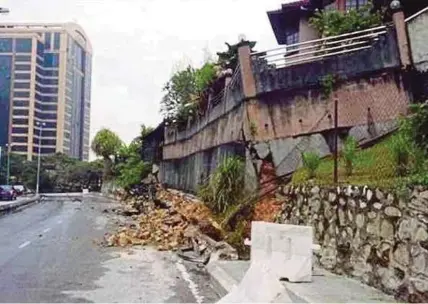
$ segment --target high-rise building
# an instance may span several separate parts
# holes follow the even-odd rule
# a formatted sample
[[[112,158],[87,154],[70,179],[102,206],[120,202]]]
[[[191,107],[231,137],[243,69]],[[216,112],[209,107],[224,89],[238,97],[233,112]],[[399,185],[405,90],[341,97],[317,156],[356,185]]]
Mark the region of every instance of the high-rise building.
[[[92,49],[89,40],[81,27],[74,23],[54,24],[23,24],[0,24],[0,146],[4,147],[8,146],[10,152],[25,155],[30,159],[37,155],[39,150],[39,136],[41,132],[41,142],[40,149],[41,156],[60,152],[79,159],[88,160],[89,156],[89,144],[91,93]]]

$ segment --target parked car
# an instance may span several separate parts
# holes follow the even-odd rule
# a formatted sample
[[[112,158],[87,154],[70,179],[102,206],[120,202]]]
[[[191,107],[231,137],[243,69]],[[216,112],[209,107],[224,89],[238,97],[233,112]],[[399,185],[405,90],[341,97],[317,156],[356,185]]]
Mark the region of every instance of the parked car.
[[[16,200],[17,196],[16,192],[13,188],[12,186],[6,185],[0,185],[0,200]]]
[[[13,188],[16,192],[17,196],[21,196],[25,194],[26,193],[26,189],[25,186],[21,185],[14,185]]]

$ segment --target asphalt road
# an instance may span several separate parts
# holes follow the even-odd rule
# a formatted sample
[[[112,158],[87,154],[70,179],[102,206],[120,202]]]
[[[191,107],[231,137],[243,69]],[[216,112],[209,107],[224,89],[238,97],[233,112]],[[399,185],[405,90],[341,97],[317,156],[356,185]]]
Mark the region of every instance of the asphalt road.
[[[102,213],[105,208],[112,208],[112,204],[86,199],[82,202],[70,202],[47,201],[32,206],[18,212],[0,217],[0,302],[100,302],[133,303],[142,302],[157,303],[161,302],[178,303],[209,303],[216,302],[218,298],[211,285],[205,272],[197,269],[194,265],[184,263],[171,252],[158,252],[149,248],[138,248],[126,249],[101,247],[97,244],[102,238],[105,232],[111,231],[117,224],[118,216],[111,213]]]

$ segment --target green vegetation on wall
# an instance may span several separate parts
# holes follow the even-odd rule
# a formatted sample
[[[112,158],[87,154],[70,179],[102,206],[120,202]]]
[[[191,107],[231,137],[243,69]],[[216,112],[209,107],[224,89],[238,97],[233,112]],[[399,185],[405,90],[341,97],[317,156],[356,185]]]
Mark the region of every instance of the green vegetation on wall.
[[[359,148],[354,138],[348,137],[345,141],[339,157],[339,184],[365,185],[392,188],[404,185],[428,185],[428,139],[427,135],[428,117],[428,104],[415,104],[410,107],[411,114],[407,117],[400,120],[399,129],[393,134],[385,138],[373,146],[365,149]],[[292,184],[301,184],[310,181],[317,184],[326,185],[333,185],[333,175],[334,161],[332,155],[321,160],[318,166],[307,165],[307,156],[303,158],[304,166],[293,174]]]
[[[382,13],[378,11],[373,12],[373,6],[369,4],[359,9],[352,9],[344,12],[336,10],[329,10],[317,11],[314,16],[310,20],[310,25],[316,29],[321,35],[323,37],[335,36],[356,31],[359,31],[378,26],[382,23]]]
[[[211,209],[218,213],[224,213],[228,208],[241,202],[244,192],[245,163],[240,157],[228,157],[219,165],[211,176],[210,176],[205,185],[201,186],[199,193],[199,195],[203,201],[210,205]]]

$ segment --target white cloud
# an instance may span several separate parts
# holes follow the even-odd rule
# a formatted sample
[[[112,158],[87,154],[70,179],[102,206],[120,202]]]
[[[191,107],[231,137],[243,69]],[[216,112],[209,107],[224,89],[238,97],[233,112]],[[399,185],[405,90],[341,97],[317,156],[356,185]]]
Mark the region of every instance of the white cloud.
[[[240,34],[245,34],[248,39],[259,41],[256,49],[261,50],[277,46],[266,14],[267,10],[279,8],[284,1],[278,0],[101,0],[4,0],[1,5],[10,8],[11,12],[9,16],[1,17],[4,21],[39,22],[57,22],[76,21],[84,28],[92,43],[94,51],[91,137],[102,127],[107,127],[117,132],[121,138],[128,142],[138,134],[140,123],[155,126],[161,119],[159,112],[159,102],[162,96],[162,86],[168,79],[177,63],[183,60],[190,61],[196,65],[203,61],[204,49],[208,47],[212,54],[224,49],[224,41],[235,42]]]

